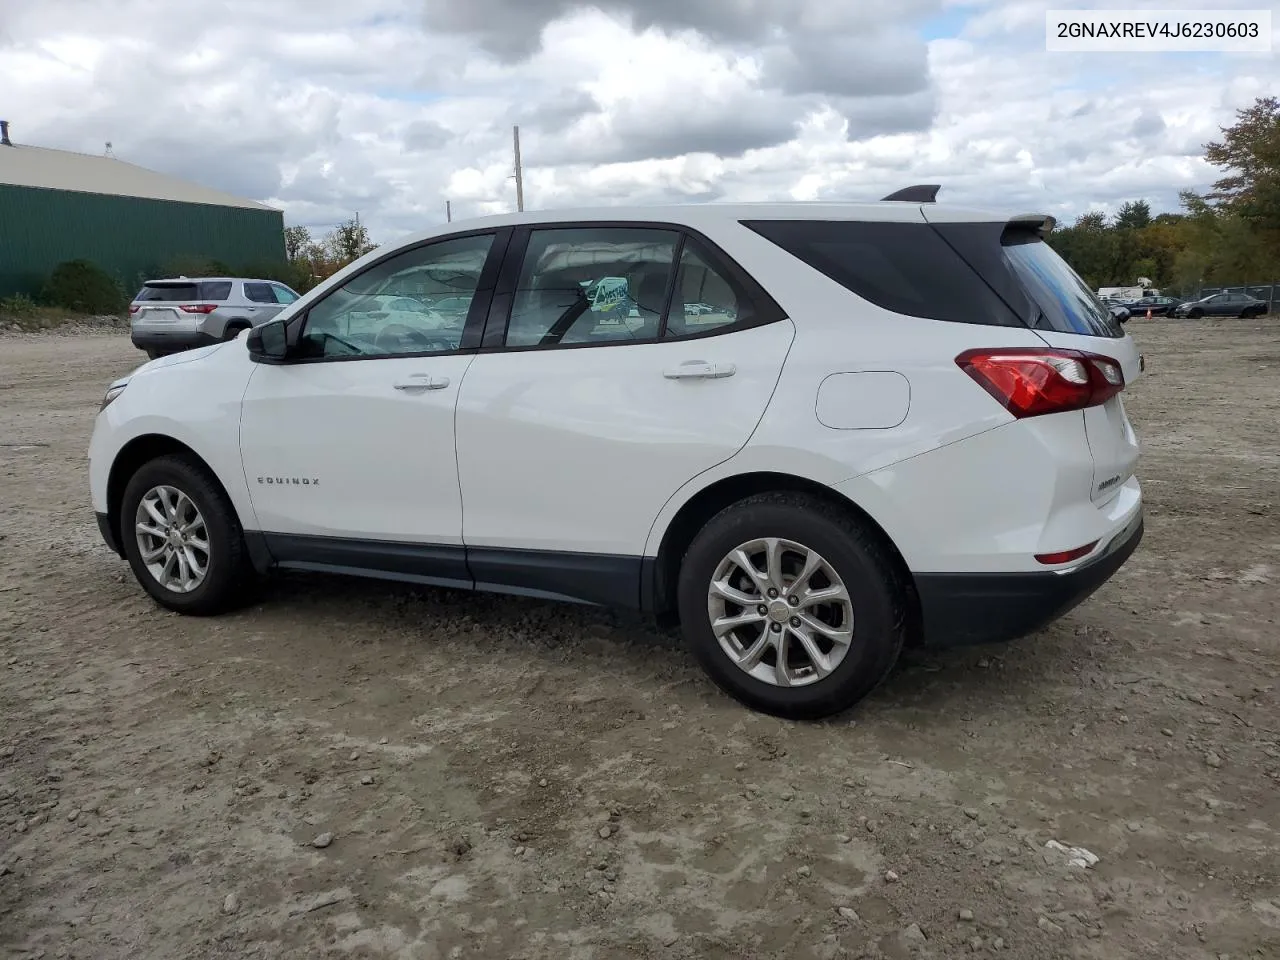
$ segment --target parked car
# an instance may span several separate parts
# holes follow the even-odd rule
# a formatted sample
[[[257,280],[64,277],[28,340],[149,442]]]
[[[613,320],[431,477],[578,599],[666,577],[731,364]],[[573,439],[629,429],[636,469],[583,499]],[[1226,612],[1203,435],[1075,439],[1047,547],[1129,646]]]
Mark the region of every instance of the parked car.
[[[853,705],[879,684],[905,644],[952,645],[1006,640],[1038,630],[1092,593],[1123,564],[1144,534],[1136,439],[1121,398],[1141,368],[1134,342],[1044,238],[1054,222],[1048,216],[1004,216],[905,200],[872,204],[705,205],[515,214],[446,225],[362,257],[242,339],[151,362],[108,387],[89,448],[89,487],[102,535],[159,605],[186,614],[215,614],[245,601],[247,584],[273,568],[340,573],[636,609],[679,628],[697,660],[725,691],[754,708],[787,717],[822,717]],[[377,324],[351,323],[405,272],[446,278],[474,303],[451,328],[383,338]],[[586,291],[602,277],[627,277],[639,318],[625,328],[603,324]],[[685,303],[709,303],[712,313],[690,318]]]
[[[1203,317],[1236,317],[1245,318],[1262,316],[1268,312],[1268,303],[1245,293],[1232,292],[1214,294],[1198,300],[1178,304],[1172,311],[1173,316],[1195,319]]]
[[[1171,311],[1183,302],[1176,298],[1160,296],[1154,296],[1140,298],[1123,304],[1129,311],[1131,315],[1145,316],[1149,310],[1153,317],[1168,316]]]
[[[242,332],[275,317],[283,308],[298,299],[298,294],[286,285],[273,281],[236,278],[182,278],[148,281],[130,304],[132,342],[152,359],[168,354],[235,338]]]

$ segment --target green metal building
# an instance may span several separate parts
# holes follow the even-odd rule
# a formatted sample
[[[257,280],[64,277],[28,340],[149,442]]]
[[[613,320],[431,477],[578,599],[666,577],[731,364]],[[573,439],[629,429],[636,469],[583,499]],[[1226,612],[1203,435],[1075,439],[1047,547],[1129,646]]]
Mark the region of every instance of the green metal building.
[[[143,279],[156,277],[167,265],[216,259],[233,270],[285,262],[282,212],[254,201],[235,197],[106,156],[97,156],[10,143],[7,133],[0,136],[0,297],[20,292],[35,295],[58,263],[78,259],[91,261],[116,278],[131,297]]]

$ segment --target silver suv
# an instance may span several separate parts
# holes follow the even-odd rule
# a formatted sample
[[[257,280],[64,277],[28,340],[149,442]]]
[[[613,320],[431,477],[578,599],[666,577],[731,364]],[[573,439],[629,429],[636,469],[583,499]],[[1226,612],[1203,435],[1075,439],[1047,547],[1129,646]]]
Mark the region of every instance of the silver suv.
[[[152,358],[235,338],[241,332],[270,320],[287,305],[298,299],[298,294],[287,286],[274,281],[238,278],[180,278],[148,281],[130,304],[132,343]]]

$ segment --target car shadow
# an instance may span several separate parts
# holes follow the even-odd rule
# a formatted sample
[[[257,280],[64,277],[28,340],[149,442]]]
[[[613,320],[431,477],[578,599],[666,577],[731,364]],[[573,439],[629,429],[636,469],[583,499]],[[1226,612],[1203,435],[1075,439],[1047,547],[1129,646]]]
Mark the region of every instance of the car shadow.
[[[522,639],[524,652],[538,657],[540,648],[552,654],[585,637],[604,638],[618,647],[608,655],[625,659],[641,675],[656,654],[712,696],[722,697],[688,652],[677,630],[663,630],[641,615],[608,608],[480,592],[444,589],[328,575],[280,573],[266,581],[258,611],[287,617],[301,606],[322,614],[327,623],[343,625],[355,635],[372,621],[405,629],[457,628],[460,624],[498,636]],[[1012,642],[950,649],[907,648],[881,685],[861,703],[827,722],[845,722],[854,717],[897,716],[916,709],[939,718],[1020,707],[1066,685],[1084,688],[1126,681],[1115,676],[1120,645],[1108,629],[1089,625],[1074,613],[1038,633]]]

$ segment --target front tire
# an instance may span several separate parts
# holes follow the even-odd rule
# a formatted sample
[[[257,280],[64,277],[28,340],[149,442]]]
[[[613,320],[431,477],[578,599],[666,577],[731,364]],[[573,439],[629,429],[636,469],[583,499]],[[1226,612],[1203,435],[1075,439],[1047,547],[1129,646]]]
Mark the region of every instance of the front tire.
[[[896,662],[907,634],[907,590],[881,537],[867,529],[852,513],[816,497],[791,493],[772,493],[750,497],[721,511],[697,534],[682,560],[677,591],[683,634],[693,654],[718,686],[743,704],[769,714],[792,719],[817,719],[849,709],[876,688]]]
[[[119,514],[121,541],[136,579],[158,604],[176,612],[194,615],[212,615],[232,609],[246,600],[253,581],[253,569],[247,554],[242,530],[232,504],[208,469],[193,458],[172,454],[148,462],[137,471],[126,486]]]

